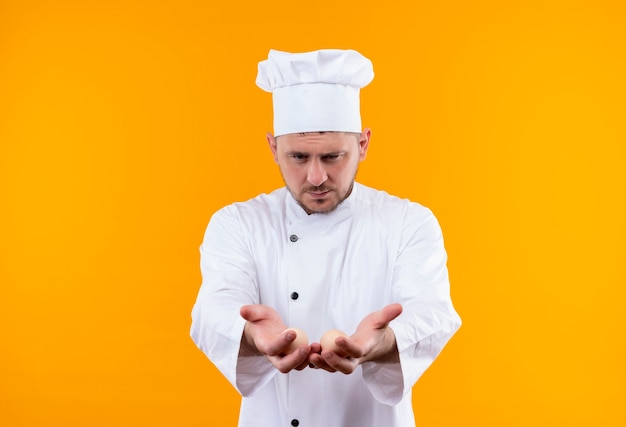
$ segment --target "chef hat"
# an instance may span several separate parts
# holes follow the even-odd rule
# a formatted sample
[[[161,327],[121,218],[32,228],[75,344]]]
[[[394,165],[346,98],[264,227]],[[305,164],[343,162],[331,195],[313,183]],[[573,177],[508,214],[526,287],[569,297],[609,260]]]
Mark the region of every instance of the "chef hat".
[[[293,133],[316,131],[334,131],[361,132],[361,124],[359,95],[360,89],[370,83],[374,76],[372,62],[356,51],[348,50],[328,49],[302,53],[292,53],[270,50],[268,59],[259,63],[256,84],[265,91],[272,92],[274,115],[274,132],[275,136]]]

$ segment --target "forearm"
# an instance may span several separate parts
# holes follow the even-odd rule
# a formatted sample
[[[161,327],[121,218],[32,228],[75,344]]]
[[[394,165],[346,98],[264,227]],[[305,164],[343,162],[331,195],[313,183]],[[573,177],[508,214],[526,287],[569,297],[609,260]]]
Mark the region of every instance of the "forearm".
[[[239,357],[250,357],[263,355],[257,348],[251,336],[249,329],[249,322],[246,322],[244,326],[243,332],[242,334],[239,352]]]

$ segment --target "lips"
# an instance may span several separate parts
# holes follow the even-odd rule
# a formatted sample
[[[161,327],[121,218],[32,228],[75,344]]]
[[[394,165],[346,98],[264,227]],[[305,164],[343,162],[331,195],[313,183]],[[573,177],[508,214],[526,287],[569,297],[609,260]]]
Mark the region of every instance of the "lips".
[[[330,191],[331,190],[325,190],[323,191],[308,191],[307,194],[312,197],[315,198],[322,198],[327,195]]]
[[[316,196],[321,196],[326,194],[333,190],[332,189],[328,187],[324,186],[319,186],[321,187],[309,187],[305,189],[304,190],[304,194],[305,193]]]

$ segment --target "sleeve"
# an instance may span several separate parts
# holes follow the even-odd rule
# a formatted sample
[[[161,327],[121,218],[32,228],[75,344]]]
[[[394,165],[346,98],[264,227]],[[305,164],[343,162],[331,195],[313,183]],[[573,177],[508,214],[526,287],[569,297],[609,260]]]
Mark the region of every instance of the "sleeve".
[[[245,323],[239,312],[242,305],[259,303],[255,264],[243,235],[237,212],[232,205],[215,213],[208,224],[200,250],[202,282],[196,301],[192,310],[191,337],[194,342],[238,391],[243,396],[250,395],[267,383],[277,371],[265,357],[239,357],[239,349]]]
[[[393,271],[391,289],[391,301],[402,303],[403,313],[389,324],[395,335],[400,358],[400,364],[365,363],[362,368],[365,381],[375,398],[382,403],[392,405],[396,404],[408,393],[419,378],[433,362],[446,344],[461,325],[461,319],[454,309],[450,296],[450,288],[446,264],[447,258],[440,226],[430,210],[422,207],[407,214]]]

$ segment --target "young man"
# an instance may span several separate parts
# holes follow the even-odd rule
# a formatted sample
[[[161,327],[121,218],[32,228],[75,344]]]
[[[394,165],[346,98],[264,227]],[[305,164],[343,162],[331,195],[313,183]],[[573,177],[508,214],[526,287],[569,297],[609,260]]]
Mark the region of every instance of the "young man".
[[[356,183],[357,166],[366,156],[372,131],[361,128],[359,93],[374,77],[371,61],[354,50],[322,50],[295,54],[270,50],[269,59],[260,63],[257,84],[274,95],[274,135],[267,134],[268,144],[285,182],[285,187],[242,203],[234,203],[213,214],[201,247],[202,285],[192,313],[191,338],[243,396],[239,426],[281,426],[350,427],[415,426],[411,398],[412,387],[461,324],[451,302],[442,235],[434,215],[423,206]],[[330,329],[344,330],[347,336],[338,336],[322,346],[320,338]],[[292,344],[301,334],[290,327],[300,328],[310,338],[294,348]]]

